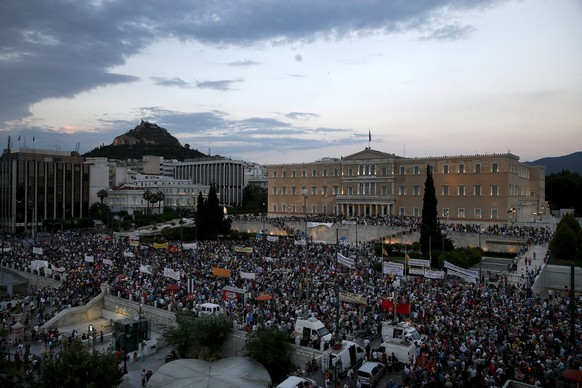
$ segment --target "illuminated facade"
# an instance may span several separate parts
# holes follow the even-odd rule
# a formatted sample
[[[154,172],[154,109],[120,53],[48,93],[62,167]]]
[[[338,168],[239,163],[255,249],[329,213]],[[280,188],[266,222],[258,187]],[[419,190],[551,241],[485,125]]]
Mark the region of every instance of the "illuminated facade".
[[[421,216],[427,167],[432,171],[438,204],[437,209],[441,220],[508,222],[525,223],[543,219],[549,212],[545,199],[545,169],[541,167],[532,167],[519,162],[519,158],[511,153],[419,158],[405,158],[371,149],[366,147],[363,151],[337,159],[325,158],[311,163],[271,165],[267,167],[269,216],[303,216],[313,214],[341,214],[349,216],[386,216],[390,215]]]

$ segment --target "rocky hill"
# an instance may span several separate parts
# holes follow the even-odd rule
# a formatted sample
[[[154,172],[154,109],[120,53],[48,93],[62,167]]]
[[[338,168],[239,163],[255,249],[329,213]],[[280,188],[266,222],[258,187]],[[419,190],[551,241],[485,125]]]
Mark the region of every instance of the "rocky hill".
[[[176,159],[182,161],[186,159],[191,159],[208,156],[196,150],[192,150],[188,145],[182,146],[180,142],[165,129],[154,123],[142,120],[138,126],[124,134],[116,137],[113,141],[111,145],[103,146],[94,149],[83,155],[86,157],[106,157],[110,159],[124,160],[131,159],[139,159],[146,155],[151,155],[162,156],[166,159]]]
[[[559,173],[563,170],[569,170],[578,174],[582,175],[582,152],[576,152],[571,154],[558,157],[547,157],[530,162],[525,162],[525,164],[533,166],[544,166],[546,170],[546,175],[550,175],[555,173]]]

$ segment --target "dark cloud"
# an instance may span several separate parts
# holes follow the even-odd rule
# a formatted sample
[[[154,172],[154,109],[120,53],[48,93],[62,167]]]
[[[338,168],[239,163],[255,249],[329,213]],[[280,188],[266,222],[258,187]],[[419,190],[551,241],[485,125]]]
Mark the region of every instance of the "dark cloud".
[[[200,89],[210,89],[220,91],[228,91],[233,90],[232,85],[241,81],[237,80],[219,80],[217,81],[204,81],[196,83],[196,87]]]
[[[454,37],[469,30],[469,26],[451,28],[446,20],[439,20],[442,10],[462,10],[487,6],[499,0],[444,0],[399,2],[379,0],[355,1],[351,0],[274,2],[270,0],[203,2],[141,0],[138,5],[128,1],[102,1],[98,2],[61,0],[41,1],[3,0],[0,7],[0,124],[27,116],[31,105],[46,98],[67,97],[102,86],[137,81],[136,77],[126,74],[114,74],[109,71],[155,42],[170,38],[224,47],[230,45],[242,46],[263,43],[284,44],[300,40],[306,42],[318,39],[338,39],[360,35],[416,29],[426,20],[430,19],[433,30],[432,38],[440,39]],[[198,87],[229,91],[233,81],[209,81],[199,83]],[[243,61],[240,65],[253,65],[252,61]]]

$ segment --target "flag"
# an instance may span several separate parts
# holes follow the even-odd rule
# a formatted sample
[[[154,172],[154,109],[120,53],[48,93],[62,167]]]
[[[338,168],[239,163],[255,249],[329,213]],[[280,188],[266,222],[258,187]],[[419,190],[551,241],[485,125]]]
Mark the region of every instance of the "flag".
[[[154,248],[157,249],[168,248],[169,245],[168,242],[160,243],[155,243],[154,241]]]
[[[371,131],[369,128],[369,142],[371,142]]]
[[[396,312],[399,314],[410,314],[410,304],[408,303],[400,303],[402,304],[397,304],[396,308]]]
[[[147,265],[142,264],[140,267],[139,271],[143,273],[146,273],[152,275],[152,267],[151,265]]]
[[[388,257],[388,253],[383,247],[382,250],[382,257]]]
[[[386,299],[382,299],[381,302],[381,307],[382,311],[389,312],[394,312],[394,303],[391,301]]]
[[[338,252],[337,255],[337,259],[338,263],[348,267],[348,268],[353,269],[355,265],[355,263],[354,259],[352,259],[342,255],[342,254]]]
[[[407,252],[405,250],[405,258],[406,262],[409,262],[410,260],[410,258]]]

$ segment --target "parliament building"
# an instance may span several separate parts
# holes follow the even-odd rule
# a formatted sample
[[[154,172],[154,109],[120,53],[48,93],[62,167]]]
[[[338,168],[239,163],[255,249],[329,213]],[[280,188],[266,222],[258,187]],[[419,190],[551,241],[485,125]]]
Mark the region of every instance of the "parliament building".
[[[326,158],[310,163],[269,165],[267,169],[268,179],[268,216],[292,216],[303,217],[317,214],[355,216],[405,216],[420,217],[422,212],[424,189],[428,168],[432,174],[438,203],[437,211],[441,221],[460,222],[529,223],[542,221],[549,212],[545,199],[545,167],[529,166],[519,161],[519,157],[510,153],[416,158],[406,158],[378,151],[368,147],[359,152],[342,158]]]

